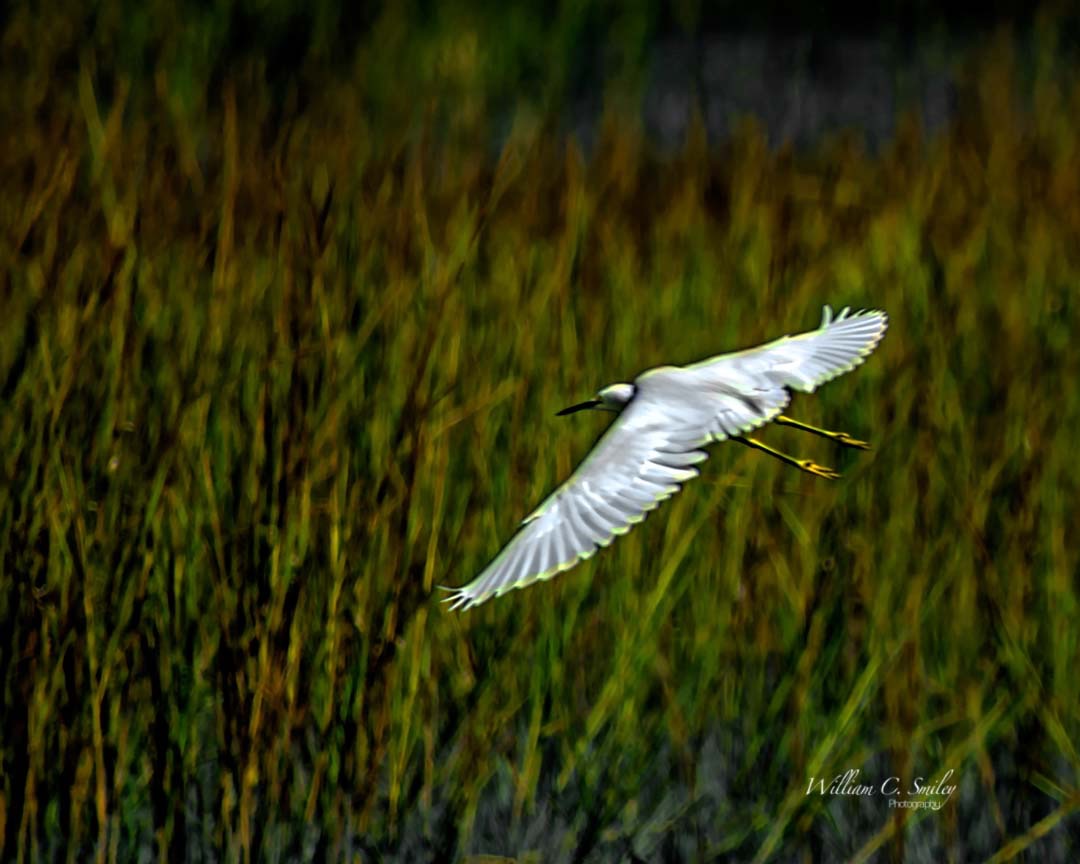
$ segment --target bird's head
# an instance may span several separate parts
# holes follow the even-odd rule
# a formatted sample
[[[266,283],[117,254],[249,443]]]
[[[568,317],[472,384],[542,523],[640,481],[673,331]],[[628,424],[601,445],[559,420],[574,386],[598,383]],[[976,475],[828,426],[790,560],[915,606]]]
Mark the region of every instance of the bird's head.
[[[557,412],[558,416],[565,415],[588,409],[607,410],[617,413],[621,411],[634,395],[635,389],[634,384],[624,383],[616,383],[603,388],[597,392],[596,398],[569,407]]]

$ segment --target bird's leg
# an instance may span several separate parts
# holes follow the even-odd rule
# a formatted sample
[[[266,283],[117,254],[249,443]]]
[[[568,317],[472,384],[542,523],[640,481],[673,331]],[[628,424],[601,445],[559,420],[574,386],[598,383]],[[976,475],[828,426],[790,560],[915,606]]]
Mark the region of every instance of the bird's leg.
[[[778,415],[773,422],[802,430],[831,440],[842,445],[859,449],[870,450],[870,444],[853,438],[847,433],[826,430],[795,420],[784,415]]]
[[[799,459],[783,453],[756,439],[739,436],[732,436],[731,440],[739,442],[752,448],[760,450],[782,461],[810,474],[828,479],[836,479],[841,475],[832,469],[819,465],[808,459]]]

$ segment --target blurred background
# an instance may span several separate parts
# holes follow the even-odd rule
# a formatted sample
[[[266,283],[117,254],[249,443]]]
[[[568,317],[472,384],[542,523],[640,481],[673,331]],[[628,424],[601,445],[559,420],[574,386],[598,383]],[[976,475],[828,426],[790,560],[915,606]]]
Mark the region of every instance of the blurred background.
[[[48,14],[22,1],[0,9],[0,859],[59,861],[1073,861],[1080,855],[1080,694],[1076,523],[1080,281],[1080,20],[1070,6],[891,4],[869,10],[826,1],[793,13],[783,3],[534,3],[58,2]],[[892,327],[865,367],[792,404],[793,416],[873,442],[873,453],[853,453],[785,428],[764,430],[770,444],[844,471],[830,484],[743,448],[716,446],[699,479],[619,543],[568,573],[463,614],[448,613],[433,586],[468,582],[587,451],[609,418],[553,412],[656,364],[689,362],[818,325],[823,304],[886,308]],[[867,785],[951,780],[938,810],[891,807],[886,796],[829,794],[831,779],[851,770]]]

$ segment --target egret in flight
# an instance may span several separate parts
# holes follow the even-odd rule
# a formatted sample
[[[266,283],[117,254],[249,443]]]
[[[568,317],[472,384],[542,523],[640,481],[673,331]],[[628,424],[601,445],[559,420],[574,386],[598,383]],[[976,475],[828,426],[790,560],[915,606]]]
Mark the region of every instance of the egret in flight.
[[[560,416],[591,408],[619,414],[572,476],[523,521],[522,527],[492,563],[472,582],[451,591],[445,601],[454,609],[466,609],[511,590],[550,578],[575,566],[622,534],[699,473],[694,466],[708,457],[702,446],[729,439],[764,452],[810,474],[829,479],[840,476],[832,469],[781,452],[746,434],[770,422],[790,426],[854,448],[869,449],[868,445],[846,434],[817,428],[782,415],[793,390],[805,393],[859,366],[876,347],[886,331],[888,320],[884,311],[841,311],[837,316],[825,305],[820,328],[743,351],[719,355],[685,367],[660,367],[643,372],[633,383],[615,383],[600,390],[594,399],[561,410]]]

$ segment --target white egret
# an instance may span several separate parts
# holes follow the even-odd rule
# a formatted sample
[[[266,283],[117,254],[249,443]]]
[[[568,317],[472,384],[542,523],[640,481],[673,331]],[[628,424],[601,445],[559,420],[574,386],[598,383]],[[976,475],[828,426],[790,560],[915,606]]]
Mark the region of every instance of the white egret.
[[[850,313],[846,307],[835,318],[825,305],[820,328],[742,351],[718,356],[684,367],[660,367],[643,372],[633,383],[616,383],[598,391],[596,398],[557,412],[563,415],[586,409],[608,410],[619,414],[572,476],[523,521],[522,528],[478,578],[449,592],[450,607],[466,609],[506,592],[562,573],[595,554],[681,488],[680,484],[698,475],[695,465],[708,457],[700,447],[729,439],[753,447],[816,476],[832,479],[840,475],[807,459],[791,457],[743,434],[773,422],[807,431],[846,446],[868,449],[868,445],[844,433],[820,429],[782,415],[793,390],[806,393],[861,364],[883,338],[888,322],[886,313],[875,310]]]

